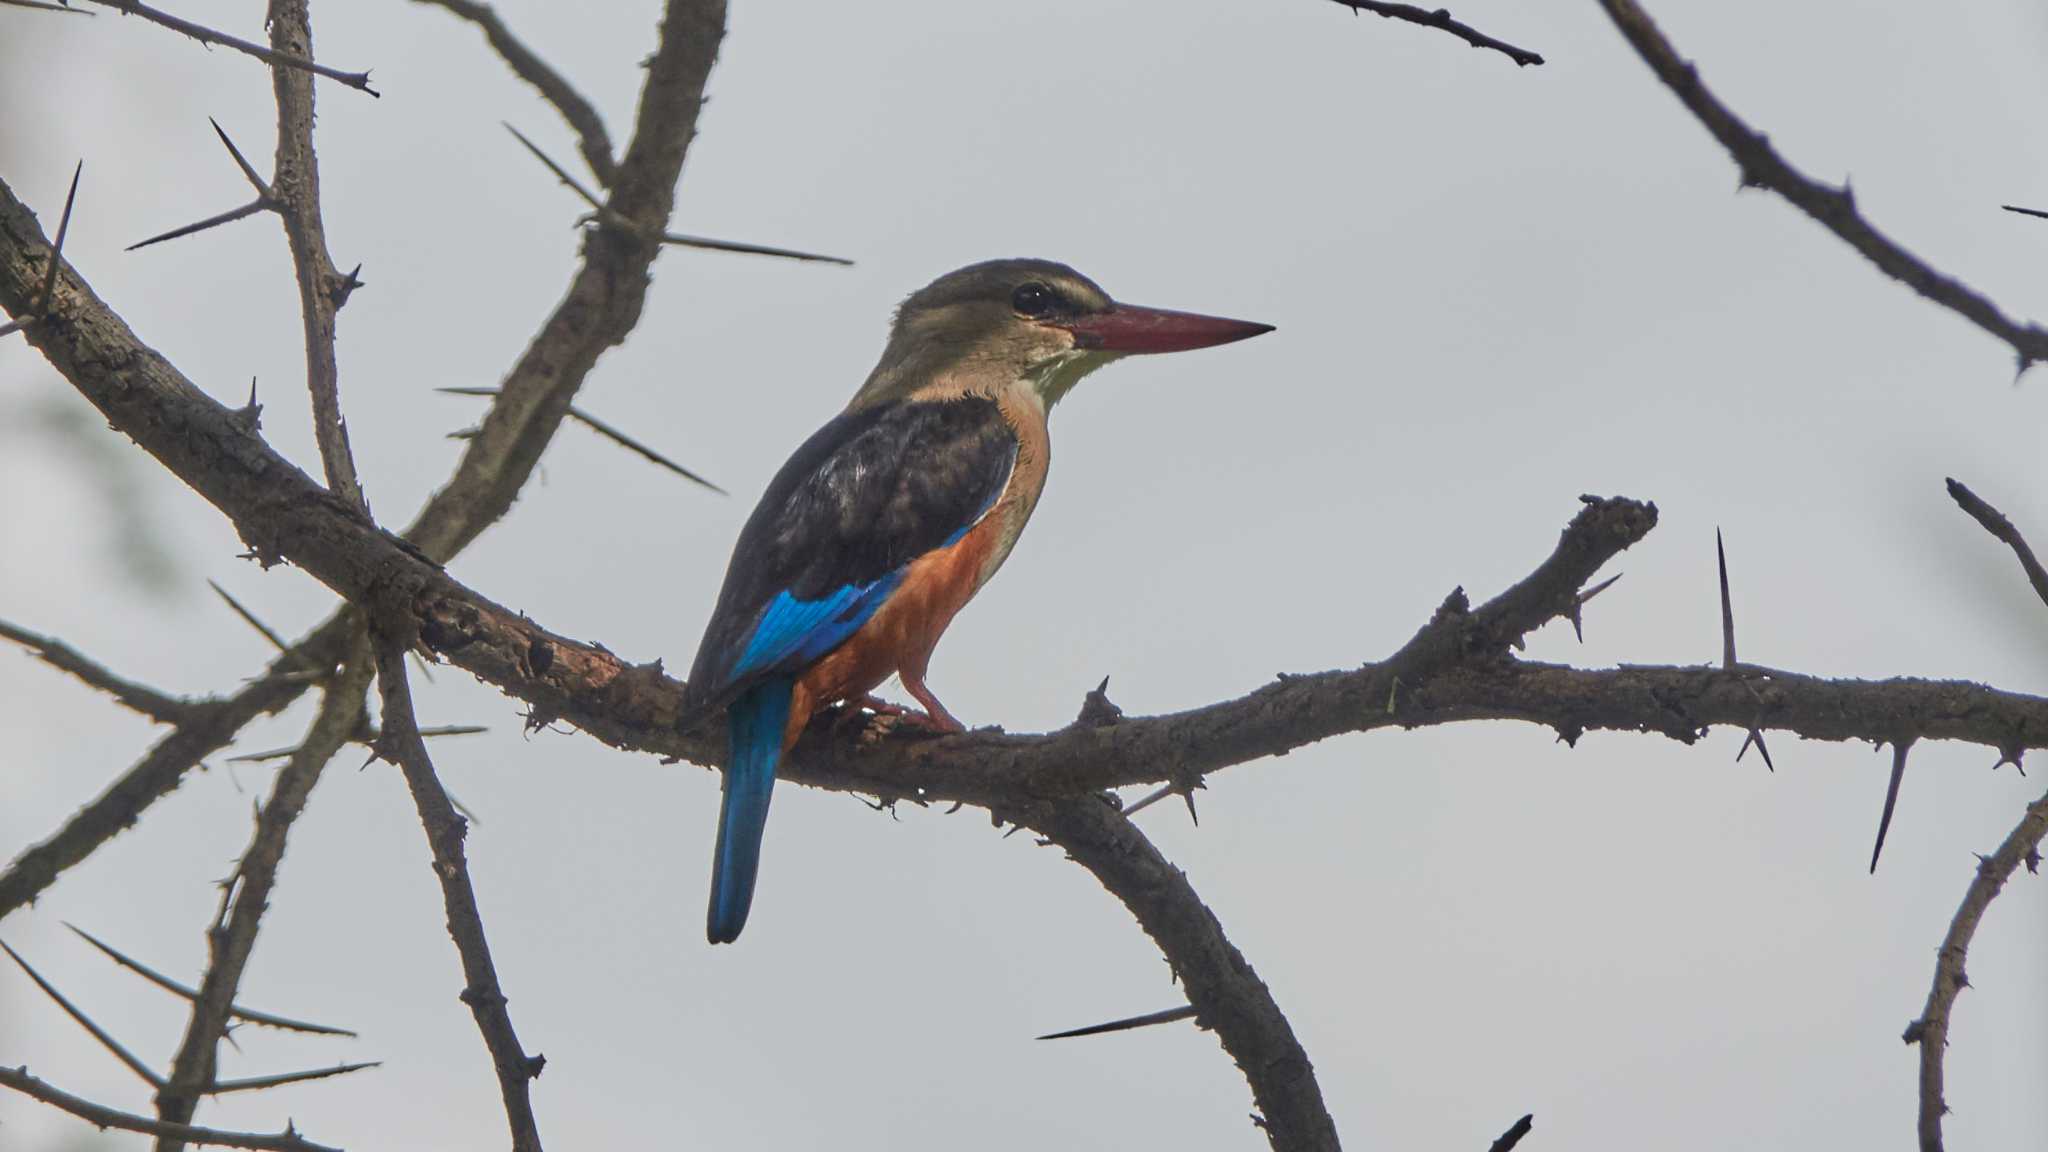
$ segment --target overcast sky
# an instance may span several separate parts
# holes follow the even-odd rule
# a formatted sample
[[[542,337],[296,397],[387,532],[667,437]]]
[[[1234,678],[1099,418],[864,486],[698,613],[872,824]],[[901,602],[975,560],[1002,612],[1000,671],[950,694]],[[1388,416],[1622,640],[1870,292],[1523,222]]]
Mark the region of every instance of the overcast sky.
[[[958,264],[1020,254],[1070,261],[1122,299],[1275,323],[1259,341],[1113,366],[1060,407],[1050,488],[1019,549],[939,648],[931,683],[963,720],[1029,732],[1063,724],[1102,676],[1128,712],[1182,709],[1393,651],[1455,584],[1487,597],[1537,564],[1586,491],[1655,500],[1663,519],[1589,613],[1583,647],[1561,623],[1531,638],[1530,656],[1595,666],[1718,659],[1713,531],[1727,531],[1743,658],[1818,675],[1968,677],[2018,691],[2048,691],[2048,618],[2005,551],[1949,504],[1942,477],[1959,476],[2048,544],[2048,373],[2013,386],[2010,350],[1890,281],[1780,199],[1754,192],[1590,3],[1471,3],[1457,15],[1548,57],[1539,69],[1319,0],[1107,0],[1087,5],[738,3],[680,191],[677,229],[846,254],[852,270],[671,250],[632,341],[600,362],[580,401],[720,482],[730,499],[686,485],[574,427],[564,429],[515,512],[452,565],[459,579],[565,633],[686,668],[740,524],[783,457],[858,387],[901,296]],[[1350,1147],[1480,1150],[1523,1111],[1537,1114],[1529,1150],[1912,1147],[1916,1051],[1899,1043],[1971,870],[2043,788],[1973,747],[1917,747],[1880,872],[1864,874],[1890,756],[1774,736],[1775,775],[1723,730],[1690,749],[1652,736],[1590,735],[1570,750],[1541,728],[1481,725],[1343,738],[1212,778],[1198,830],[1171,804],[1139,819],[1191,877],[1292,1018]],[[1160,954],[1084,871],[969,812],[874,814],[850,796],[782,788],[746,938],[715,950],[701,936],[718,779],[557,730],[522,737],[513,705],[452,668],[418,689],[422,723],[490,723],[493,733],[435,746],[444,779],[479,816],[469,857],[521,1039],[549,1059],[533,1099],[552,1148],[1259,1148],[1247,1088],[1213,1037],[1186,1024],[1057,1045],[1031,1036],[1178,1003]],[[580,206],[497,126],[507,119],[569,161],[572,138],[463,23],[389,1],[315,6],[320,58],[375,73],[382,100],[322,84],[319,141],[331,248],[369,283],[341,315],[343,400],[372,507],[401,524],[450,470],[479,403],[432,389],[495,383],[569,279]],[[87,161],[67,255],[137,330],[217,398],[239,401],[256,375],[272,443],[316,474],[289,257],[268,218],[130,255],[122,246],[247,197],[206,116],[267,168],[273,113],[264,69],[133,20],[1,10],[0,175],[53,225],[73,160]],[[1717,91],[1814,176],[1853,179],[1859,205],[1901,242],[2025,316],[2048,314],[2048,223],[1998,212],[2001,201],[2048,205],[2048,10],[2036,3],[1663,3],[1652,10]],[[359,1029],[344,1043],[240,1031],[224,1075],[381,1059],[358,1077],[203,1106],[203,1123],[302,1131],[348,1149],[501,1149],[505,1130],[411,804],[394,769],[339,757],[298,826],[242,1002]],[[325,616],[333,598],[299,571],[250,565],[226,520],[112,435],[18,339],[0,344],[0,613],[174,692],[232,692],[269,654],[205,589],[211,577],[293,635]],[[63,931],[68,919],[187,979],[268,772],[219,760],[0,931],[140,1053],[167,1064],[187,1013]],[[1952,1034],[1949,1133],[1956,1149],[2039,1148],[2048,1134],[2048,885],[2022,875],[1984,922]],[[29,659],[0,656],[0,858],[42,837],[143,752],[150,727]],[[498,10],[626,132],[658,5],[502,2]],[[0,1062],[143,1112],[150,1094],[12,970],[0,970]],[[0,1149],[76,1148],[88,1129],[28,1100],[0,1095]],[[293,744],[311,701],[245,735],[242,751]],[[258,4],[178,9],[259,37]]]

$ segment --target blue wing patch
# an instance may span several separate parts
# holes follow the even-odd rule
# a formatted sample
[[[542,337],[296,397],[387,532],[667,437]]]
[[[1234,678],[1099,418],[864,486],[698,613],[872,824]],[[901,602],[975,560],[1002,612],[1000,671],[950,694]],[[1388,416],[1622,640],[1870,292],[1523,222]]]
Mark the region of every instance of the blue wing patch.
[[[876,581],[861,585],[842,586],[819,600],[799,600],[786,590],[778,593],[764,611],[731,675],[733,681],[762,669],[785,665],[802,667],[824,656],[853,635],[879,609],[900,584],[905,570],[899,569]]]

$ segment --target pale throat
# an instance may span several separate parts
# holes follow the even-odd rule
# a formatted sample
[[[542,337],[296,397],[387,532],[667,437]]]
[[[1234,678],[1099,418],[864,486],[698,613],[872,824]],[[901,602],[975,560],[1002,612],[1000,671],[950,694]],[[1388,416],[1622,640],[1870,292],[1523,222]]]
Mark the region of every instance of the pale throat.
[[[1027,368],[1022,378],[1043,406],[1049,410],[1091,372],[1121,357],[1118,353],[1095,350],[1072,349],[1054,355]]]

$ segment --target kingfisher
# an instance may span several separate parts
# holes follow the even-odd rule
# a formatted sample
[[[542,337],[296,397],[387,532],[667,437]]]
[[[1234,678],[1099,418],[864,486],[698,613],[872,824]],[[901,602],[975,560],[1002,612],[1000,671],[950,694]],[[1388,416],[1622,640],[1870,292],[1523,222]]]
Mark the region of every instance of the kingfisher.
[[[847,406],[801,445],[777,473],[743,528],[687,682],[682,724],[689,728],[723,710],[729,737],[707,920],[707,937],[713,944],[734,942],[747,921],[776,768],[818,709],[843,702],[863,705],[940,733],[965,730],[925,683],[931,654],[951,620],[1005,561],[1038,503],[1049,466],[1048,413],[1085,375],[1125,355],[1184,351],[1243,340],[1272,330],[1270,325],[1119,303],[1071,267],[1042,259],[1009,259],[973,264],[942,276],[902,302],[879,361]],[[894,674],[923,712],[882,703],[870,694]]]

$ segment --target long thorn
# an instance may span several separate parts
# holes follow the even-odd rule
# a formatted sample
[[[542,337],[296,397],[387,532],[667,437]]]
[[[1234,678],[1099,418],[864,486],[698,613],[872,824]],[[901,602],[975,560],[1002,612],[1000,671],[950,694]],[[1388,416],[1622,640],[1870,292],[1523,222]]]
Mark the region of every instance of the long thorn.
[[[571,418],[610,440],[675,474],[721,495],[730,495],[726,490],[702,476],[684,467],[612,426],[601,421],[578,408],[572,406],[568,413]],[[443,394],[486,397],[498,395],[499,389],[493,387],[443,387],[435,390]]]
[[[257,172],[240,151],[216,119],[209,117],[209,122],[247,180],[262,198],[267,200],[273,196],[270,186]]]
[[[260,198],[248,203],[193,223],[175,228],[127,246],[124,250],[130,252],[193,234],[242,219],[269,209],[271,205],[270,201]]]
[[[1909,750],[1913,742],[1912,737],[1894,741],[1894,756],[1884,805],[1869,868],[1869,873],[1874,874],[1894,812],[1907,762]]]
[[[332,1067],[266,1076],[217,1081],[205,1091],[204,1095],[213,1096],[246,1091],[258,1091],[290,1084],[332,1077],[382,1066],[380,1061],[340,1064]]]
[[[1040,1036],[1039,1040],[1070,1038],[1127,1030],[1192,1018],[1197,1014],[1195,1007],[1184,1005],[1174,1008],[1147,1014]]]
[[[671,232],[663,235],[663,243],[670,245],[766,256],[809,262],[827,263],[842,266],[854,266],[854,261],[845,258],[778,247],[723,240]]]
[[[0,951],[4,951],[51,999],[133,1072],[153,1087],[160,1089],[165,1086],[165,1080],[95,1023],[60,993],[4,941],[0,941]]]
[[[37,306],[39,315],[50,315],[58,275],[61,264],[61,256],[82,171],[82,158],[75,167],[56,236],[49,255],[49,264]]]
[[[151,982],[189,1001],[197,996],[196,990],[163,975],[118,951],[108,944],[69,922],[64,922],[65,926],[118,964],[135,972]],[[358,1033],[346,1029],[307,1022],[231,1005],[229,1012],[230,1017],[253,1024],[300,1032],[354,1038]]]
[[[2041,218],[2048,219],[2048,211],[2041,210],[2011,205],[2002,205],[2003,210],[2014,213]]]
[[[226,604],[245,622],[260,633],[273,647],[280,651],[287,650],[288,646],[281,636],[258,618],[248,609],[233,597],[218,583],[210,579],[206,582]]]

